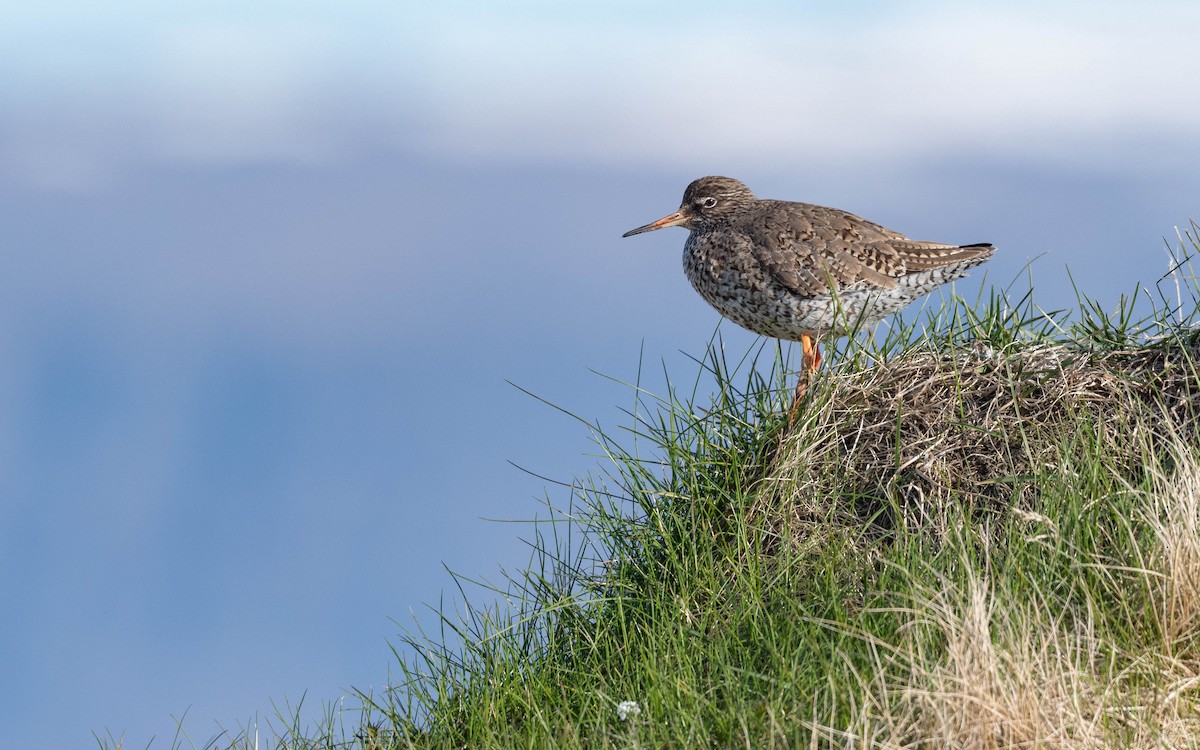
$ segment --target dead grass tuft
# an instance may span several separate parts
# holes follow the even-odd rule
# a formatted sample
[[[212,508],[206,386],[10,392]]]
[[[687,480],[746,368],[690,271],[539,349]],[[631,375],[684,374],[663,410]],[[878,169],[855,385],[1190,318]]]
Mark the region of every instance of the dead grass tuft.
[[[1035,509],[1041,479],[1070,470],[1069,455],[1082,442],[1093,442],[1120,474],[1136,478],[1163,437],[1173,430],[1191,433],[1200,414],[1200,336],[1174,337],[1134,350],[1091,352],[1067,345],[1025,345],[999,351],[980,343],[969,349],[943,350],[920,347],[873,367],[823,373],[820,387],[777,454],[751,513],[766,519],[765,526],[797,544],[810,544],[835,528],[886,533],[900,524],[937,542],[946,540],[949,505],[978,514],[1014,509],[1019,512]]]
[[[1177,659],[1135,659],[1114,674],[1113,663],[1131,655],[1112,656],[1111,645],[1098,642],[1092,631],[1068,631],[1043,608],[1020,606],[990,590],[987,581],[975,577],[964,587],[930,591],[909,612],[911,633],[936,629],[947,646],[938,654],[917,645],[922,640],[916,636],[893,651],[903,663],[902,682],[896,683],[895,673],[881,670],[873,682],[874,699],[866,703],[849,728],[816,727],[818,733],[860,747],[887,750],[903,748],[960,748],[964,750],[1002,750],[1016,748],[1079,750],[1190,748],[1200,746],[1200,681],[1193,663]],[[1166,690],[1147,689],[1148,685],[1168,686]]]
[[[906,738],[922,737],[929,747],[954,747],[987,750],[1006,748],[1055,748],[1087,750],[1109,747],[1101,723],[1106,695],[1094,676],[1096,660],[1095,641],[1087,634],[1066,634],[1049,623],[1033,621],[1022,612],[997,608],[997,600],[985,581],[973,578],[962,593],[952,590],[933,592],[913,610],[915,615],[939,630],[947,643],[943,659],[932,663],[912,662],[909,685],[898,692],[908,725],[899,727]]]
[[[1173,658],[1200,659],[1200,465],[1186,457],[1178,458],[1173,476],[1161,476],[1158,483],[1160,488],[1154,495],[1146,510],[1147,520],[1155,535],[1157,546],[1148,561],[1148,567],[1156,574],[1150,582],[1164,640],[1163,655]],[[1176,455],[1184,456],[1182,448],[1176,448]]]

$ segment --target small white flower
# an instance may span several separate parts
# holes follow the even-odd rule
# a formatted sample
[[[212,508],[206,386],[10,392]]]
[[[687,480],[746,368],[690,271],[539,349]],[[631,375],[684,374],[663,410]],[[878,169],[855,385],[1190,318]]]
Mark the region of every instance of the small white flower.
[[[618,718],[622,721],[627,721],[628,719],[637,717],[641,712],[641,706],[635,701],[623,701],[617,705],[617,712]]]

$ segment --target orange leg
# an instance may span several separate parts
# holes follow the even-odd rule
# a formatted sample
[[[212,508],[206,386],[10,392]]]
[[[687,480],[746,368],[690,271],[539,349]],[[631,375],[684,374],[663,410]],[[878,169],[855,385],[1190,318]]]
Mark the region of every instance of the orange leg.
[[[802,334],[801,341],[803,353],[802,358],[802,368],[794,394],[794,398],[789,414],[789,426],[793,424],[798,414],[800,402],[806,392],[810,377],[815,374],[823,359],[817,341],[807,334]]]
[[[807,334],[802,334],[801,340],[803,351],[803,357],[802,362],[805,372],[810,375],[816,372],[820,365],[823,359],[817,340]]]

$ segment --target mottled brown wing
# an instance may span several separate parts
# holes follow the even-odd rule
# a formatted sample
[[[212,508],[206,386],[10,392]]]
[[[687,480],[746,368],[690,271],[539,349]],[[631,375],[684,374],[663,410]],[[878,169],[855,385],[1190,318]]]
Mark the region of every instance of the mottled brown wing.
[[[743,228],[751,237],[754,250],[762,267],[789,289],[801,296],[812,296],[827,293],[832,285],[839,287],[864,280],[883,288],[895,287],[897,278],[906,272],[904,256],[899,246],[920,245],[887,228],[843,211],[802,203],[775,202],[763,209],[756,222]]]
[[[978,258],[988,258],[995,250],[995,246],[985,243],[960,246],[907,240],[892,243],[899,254],[908,273],[912,273],[939,268]]]

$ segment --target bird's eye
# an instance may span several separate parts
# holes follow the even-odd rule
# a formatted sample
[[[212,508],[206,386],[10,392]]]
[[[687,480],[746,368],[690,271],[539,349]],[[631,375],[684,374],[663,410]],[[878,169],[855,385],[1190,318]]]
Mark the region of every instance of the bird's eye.
[[[699,205],[704,208],[712,208],[716,206],[718,201],[715,197],[709,196],[704,198],[699,201]]]

